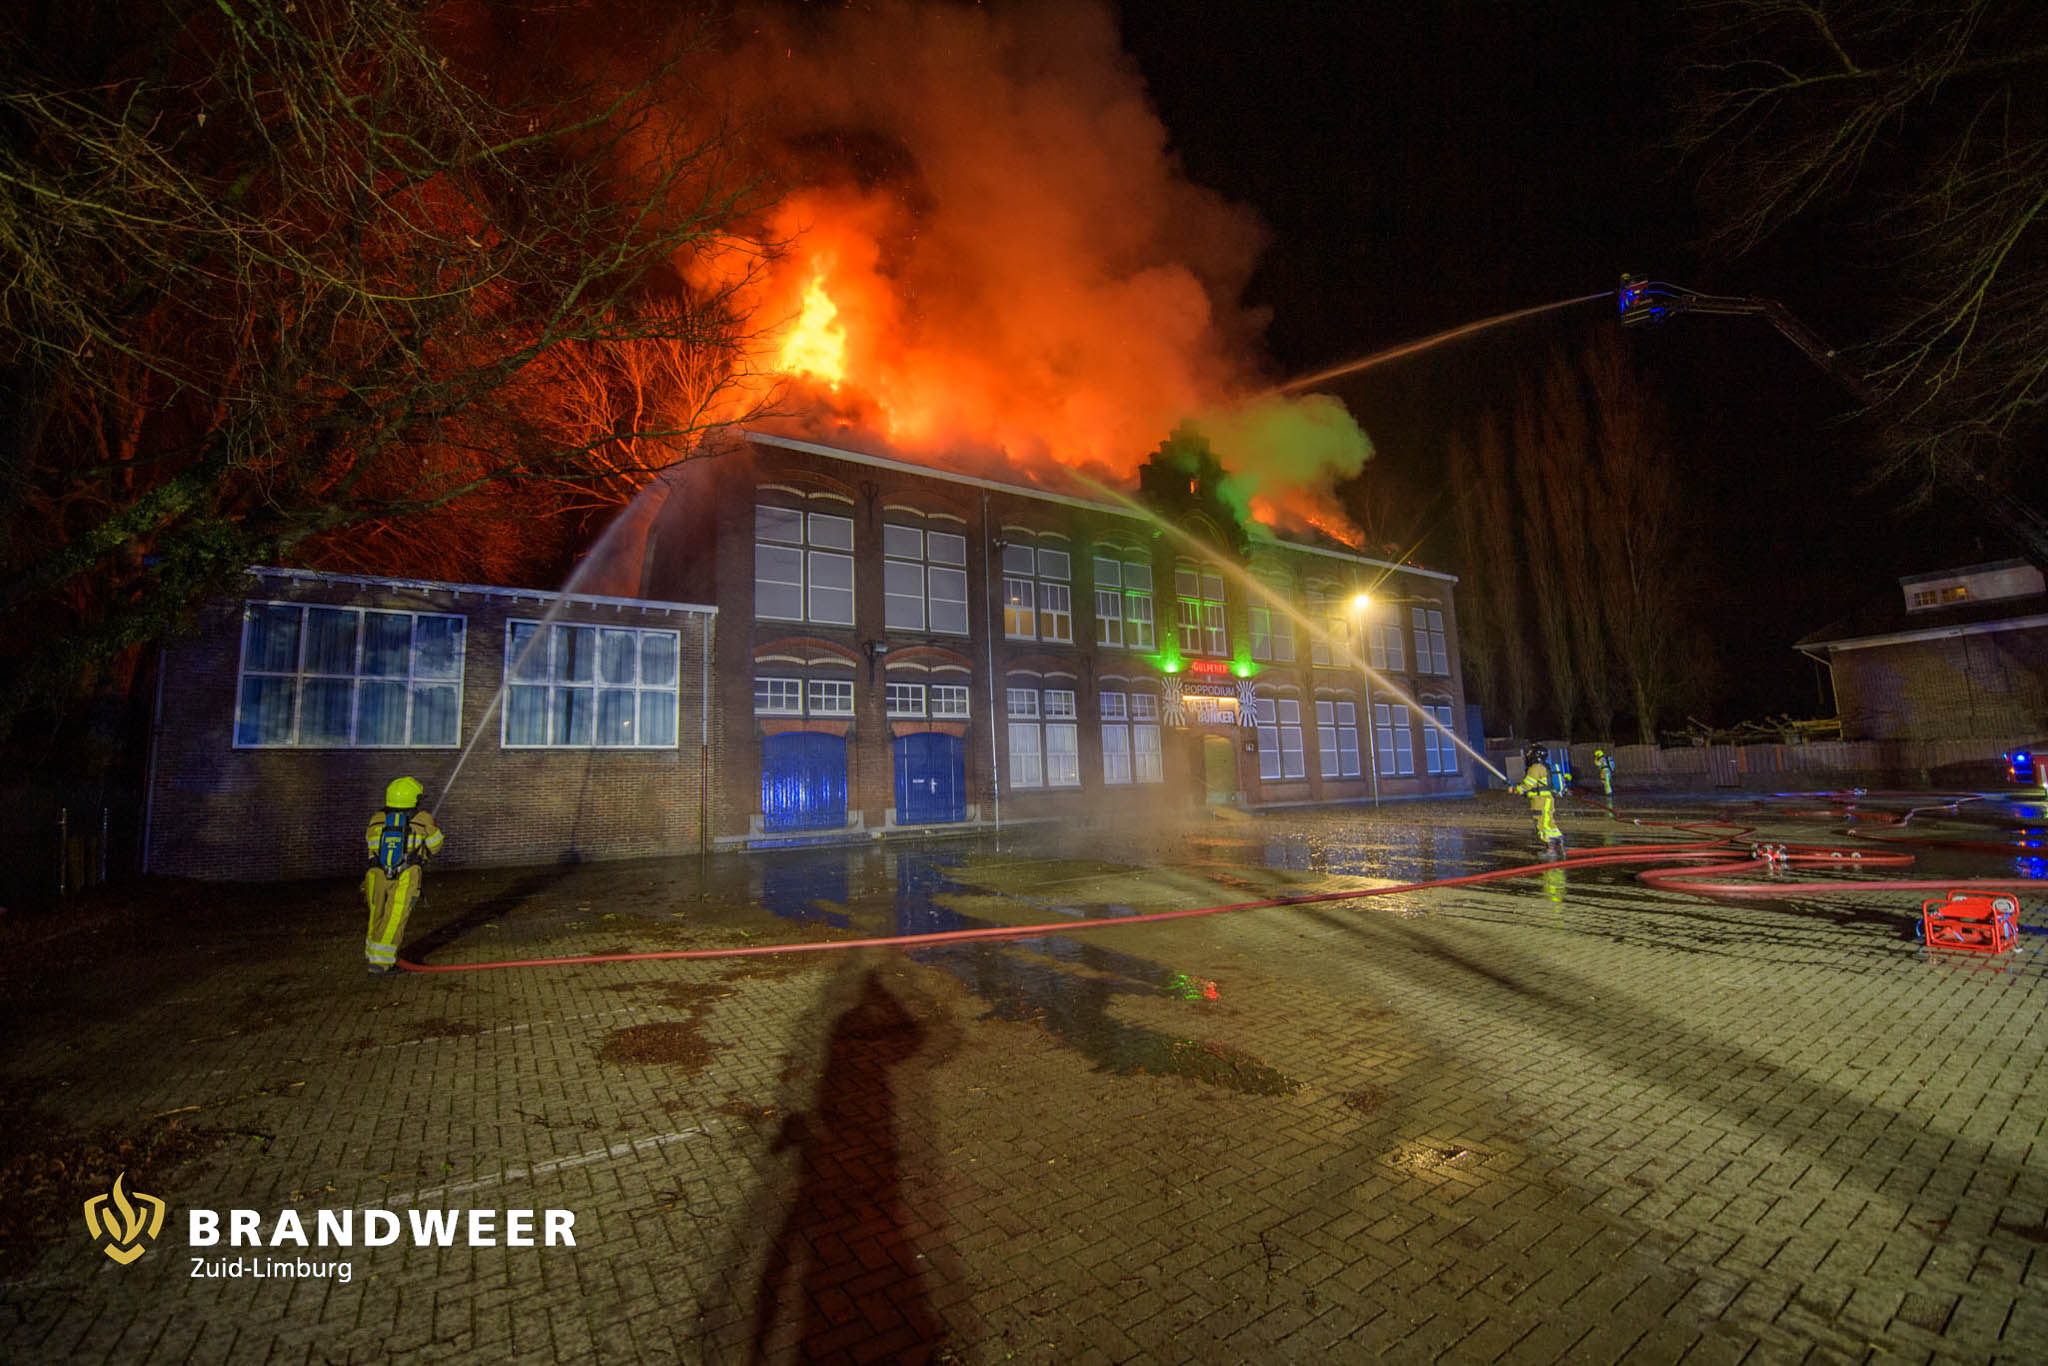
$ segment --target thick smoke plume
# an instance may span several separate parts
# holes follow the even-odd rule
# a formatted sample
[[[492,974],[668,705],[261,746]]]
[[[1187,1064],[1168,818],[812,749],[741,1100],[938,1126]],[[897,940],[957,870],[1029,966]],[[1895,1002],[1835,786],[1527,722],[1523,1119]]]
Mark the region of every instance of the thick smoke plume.
[[[740,10],[700,85],[758,150],[763,168],[793,168],[794,188],[761,236],[780,245],[752,303],[763,346],[756,365],[791,377],[783,408],[800,414],[799,431],[833,441],[871,435],[916,459],[1043,472],[1052,461],[1128,487],[1137,466],[1179,423],[1195,419],[1261,513],[1329,526],[1331,481],[1355,472],[1371,452],[1364,434],[1334,400],[1261,398],[1256,356],[1263,318],[1242,300],[1265,235],[1255,216],[1185,177],[1107,6],[1087,0],[977,5],[883,0],[846,7],[764,5]],[[685,267],[701,273],[730,267],[708,258]]]

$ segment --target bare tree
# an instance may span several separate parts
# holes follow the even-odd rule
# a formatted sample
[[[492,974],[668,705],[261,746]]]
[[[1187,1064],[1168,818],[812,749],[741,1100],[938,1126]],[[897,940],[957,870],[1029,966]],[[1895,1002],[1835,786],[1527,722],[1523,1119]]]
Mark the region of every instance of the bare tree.
[[[472,537],[420,535],[418,518],[435,514],[509,528],[540,481],[579,480],[614,498],[633,473],[675,459],[708,419],[742,340],[735,290],[688,288],[677,265],[743,228],[764,199],[721,130],[693,137],[669,114],[683,69],[678,46],[632,81],[484,78],[451,10],[399,0],[163,0],[120,6],[24,5],[0,19],[0,357],[13,447],[0,497],[0,731],[29,699],[70,693],[125,650],[174,628],[193,604],[253,562],[366,556],[422,571],[460,559]],[[575,369],[652,350],[690,373],[689,383],[646,383],[630,417],[592,405],[588,424],[564,422],[557,400]]]
[[[1906,477],[1922,497],[1937,486],[1956,486],[1981,500],[2039,554],[2048,553],[2048,528],[2027,498],[2015,495],[2048,433],[2048,131],[2040,91],[2048,86],[2048,7],[2005,0],[1692,0],[1686,7],[1696,29],[1688,112],[1678,143],[1700,166],[1705,196],[1720,214],[1711,242],[1737,254],[1754,249],[1795,220],[1823,219],[1871,259],[1889,318],[1864,346],[1883,435],[1883,473]]]
[[[1638,742],[1655,744],[1657,716],[1674,703],[1680,659],[1677,644],[1686,628],[1681,601],[1683,523],[1667,430],[1654,399],[1641,386],[1624,342],[1611,331],[1593,340],[1582,360],[1596,418],[1591,504],[1585,525],[1593,554],[1599,618],[1630,695]]]
[[[1543,398],[1526,382],[1518,390],[1512,429],[1512,456],[1522,509],[1522,525],[1543,669],[1563,738],[1572,739],[1584,696],[1562,557],[1569,552],[1570,521],[1558,522],[1558,509],[1570,500],[1558,497],[1553,485],[1578,477],[1554,456]]]
[[[1614,717],[1610,640],[1590,535],[1592,522],[1596,519],[1598,490],[1592,478],[1591,430],[1577,367],[1562,351],[1552,350],[1542,383],[1540,469],[1541,517],[1554,533],[1555,590],[1562,601],[1574,659],[1574,671],[1595,736],[1610,736]]]
[[[1490,412],[1482,415],[1476,436],[1469,446],[1454,436],[1451,447],[1452,470],[1457,486],[1460,533],[1470,580],[1463,597],[1464,658],[1473,665],[1480,692],[1504,712],[1514,734],[1527,736],[1531,709],[1531,671],[1522,601],[1521,541],[1514,511],[1512,479],[1497,418]]]

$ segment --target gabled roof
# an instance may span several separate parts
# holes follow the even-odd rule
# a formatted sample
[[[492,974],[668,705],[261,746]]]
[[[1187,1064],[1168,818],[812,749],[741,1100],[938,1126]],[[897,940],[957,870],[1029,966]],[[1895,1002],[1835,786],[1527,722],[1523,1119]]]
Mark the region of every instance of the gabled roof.
[[[1794,648],[1801,650],[1849,649],[2020,629],[2048,629],[2048,592],[1997,599],[1966,602],[1908,611],[1901,593],[1895,590],[1858,611],[1797,641]],[[1935,580],[1947,575],[1924,576]]]

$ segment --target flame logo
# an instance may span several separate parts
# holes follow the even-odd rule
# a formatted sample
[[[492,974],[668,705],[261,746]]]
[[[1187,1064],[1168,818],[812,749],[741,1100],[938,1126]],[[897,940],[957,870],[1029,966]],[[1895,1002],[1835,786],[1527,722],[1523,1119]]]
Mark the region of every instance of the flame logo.
[[[88,1229],[95,1241],[106,1239],[105,1254],[118,1263],[128,1265],[142,1255],[161,1230],[166,1207],[162,1199],[137,1192],[130,1194],[123,1190],[124,1173],[118,1175],[109,1195],[97,1195],[85,1202],[84,1211]]]

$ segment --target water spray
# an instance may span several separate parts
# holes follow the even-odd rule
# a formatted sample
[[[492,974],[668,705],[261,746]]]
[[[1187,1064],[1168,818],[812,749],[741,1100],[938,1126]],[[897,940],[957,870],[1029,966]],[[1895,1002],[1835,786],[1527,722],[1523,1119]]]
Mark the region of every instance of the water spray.
[[[1303,615],[1288,599],[1184,529],[1174,525],[1123,492],[1111,488],[1083,474],[1076,474],[1075,479],[1148,521],[1194,553],[1216,567],[1251,594],[1301,627],[1304,635],[1333,649],[1339,644],[1325,627]],[[1400,701],[1459,749],[1506,784],[1509,778],[1469,743],[1440,721],[1405,691],[1360,659],[1354,661],[1362,673]],[[1374,782],[1377,786],[1378,771],[1375,763]]]
[[[584,577],[597,565],[606,562],[613,540],[650,493],[668,484],[667,470],[662,470],[641,487],[627,503],[620,508],[569,575],[525,644],[507,660],[501,683],[488,702],[468,743],[464,746],[428,814],[437,817],[463,767],[499,709],[508,690],[521,671],[534,647],[545,640]]]
[[[1526,318],[1610,297],[1606,290],[1590,294],[1509,312],[1462,325],[1406,343],[1401,343],[1358,359],[1280,384],[1256,397],[1269,397],[1343,376],[1450,342],[1472,334]]]

